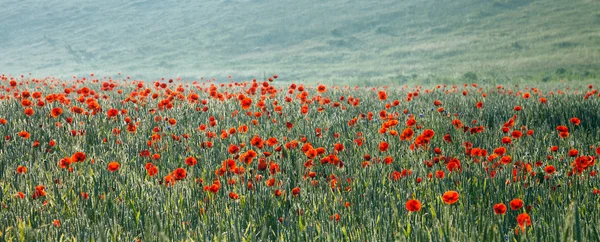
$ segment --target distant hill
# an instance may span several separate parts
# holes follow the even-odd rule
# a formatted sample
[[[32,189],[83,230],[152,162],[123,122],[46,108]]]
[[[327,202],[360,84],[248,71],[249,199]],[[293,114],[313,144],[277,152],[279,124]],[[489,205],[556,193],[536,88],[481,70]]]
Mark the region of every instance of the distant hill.
[[[259,77],[276,73],[285,80],[327,81],[342,80],[398,80],[403,81],[431,76],[442,78],[526,78],[538,80],[561,78],[600,78],[600,0],[310,0],[229,0],[225,1],[171,0],[91,0],[77,1],[55,0],[2,0],[3,9],[0,15],[0,73],[64,76],[94,72],[103,75],[114,75],[119,72],[138,78],[154,79],[164,76],[178,76],[197,79],[201,76],[222,78],[232,74],[235,79]]]

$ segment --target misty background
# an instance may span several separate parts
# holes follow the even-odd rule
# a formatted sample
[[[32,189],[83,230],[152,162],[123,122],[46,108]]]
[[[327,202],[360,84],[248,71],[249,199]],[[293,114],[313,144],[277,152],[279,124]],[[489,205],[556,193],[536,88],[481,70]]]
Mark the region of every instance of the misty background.
[[[0,73],[17,75],[31,72],[35,77],[48,76],[66,77],[92,74],[116,76],[118,72],[139,79],[154,79],[162,77],[180,77],[188,79],[232,77],[239,80],[278,74],[283,80],[333,82],[342,81],[368,83],[443,80],[457,78],[473,80],[495,79],[547,81],[561,79],[592,79],[600,76],[600,0],[383,0],[377,1],[331,0],[327,1],[253,0],[200,1],[196,0],[93,0],[76,1],[54,0],[0,0],[3,11],[0,17]]]

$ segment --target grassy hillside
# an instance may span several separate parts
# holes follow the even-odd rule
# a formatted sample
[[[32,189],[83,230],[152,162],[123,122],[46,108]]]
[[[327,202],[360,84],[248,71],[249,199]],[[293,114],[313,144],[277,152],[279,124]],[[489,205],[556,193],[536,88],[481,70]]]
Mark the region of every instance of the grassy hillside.
[[[391,80],[402,81],[424,78],[442,78],[463,77],[465,73],[472,72],[480,78],[524,78],[538,80],[569,78],[596,78],[600,69],[600,0],[392,0],[370,1],[346,0],[311,1],[271,0],[183,1],[177,0],[146,0],[66,1],[4,0],[0,29],[0,72],[16,74],[32,72],[36,75],[68,76],[93,72],[110,75],[120,72],[139,78],[154,78],[177,75],[188,78],[233,76],[237,79],[277,74],[289,80],[335,81]]]

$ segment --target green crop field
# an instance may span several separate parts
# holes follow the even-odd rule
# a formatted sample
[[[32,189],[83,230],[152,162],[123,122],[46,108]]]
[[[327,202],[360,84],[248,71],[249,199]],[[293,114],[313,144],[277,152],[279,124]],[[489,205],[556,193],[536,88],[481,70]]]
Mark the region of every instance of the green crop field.
[[[600,0],[329,0],[325,1],[257,0],[0,0],[0,241],[436,241],[600,241],[600,183],[597,163],[600,156]]]
[[[222,79],[229,75],[246,80],[276,73],[288,81],[318,81],[332,83],[342,82],[376,85],[380,83],[449,82],[463,78],[466,73],[474,72],[479,79],[506,82],[567,80],[598,80],[600,73],[600,0],[410,0],[356,1],[349,0],[315,1],[232,0],[222,1],[120,1],[4,0],[0,27],[0,72],[18,74],[33,72],[35,76],[57,76],[65,78],[94,72],[114,76],[120,72],[145,80],[174,76],[192,79],[215,77]]]
[[[222,84],[205,81],[170,80],[151,82],[88,77],[67,80],[18,78],[2,76],[0,101],[0,188],[0,239],[7,241],[183,241],[391,241],[589,241],[600,240],[597,225],[600,220],[600,193],[596,162],[600,154],[599,95],[596,86],[559,84],[534,86],[459,85],[378,87],[372,88],[278,83],[276,76],[273,82],[234,82]]]

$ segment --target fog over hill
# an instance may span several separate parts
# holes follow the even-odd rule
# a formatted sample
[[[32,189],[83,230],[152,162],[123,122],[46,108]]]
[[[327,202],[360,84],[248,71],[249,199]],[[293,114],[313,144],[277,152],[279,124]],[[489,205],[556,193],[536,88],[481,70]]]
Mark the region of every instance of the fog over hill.
[[[0,23],[0,73],[18,74],[32,72],[36,76],[67,76],[94,73],[113,75],[119,72],[138,78],[150,79],[171,76],[188,78],[233,76],[237,79],[260,77],[276,73],[285,80],[312,81],[355,80],[402,80],[434,75],[440,77],[463,77],[465,73],[472,72],[478,75],[502,78],[523,77],[538,78],[595,77],[600,69],[600,0],[380,0],[376,1],[336,0],[321,1],[257,0],[200,1],[196,0],[102,0],[67,1],[63,0],[1,0],[3,8]]]

